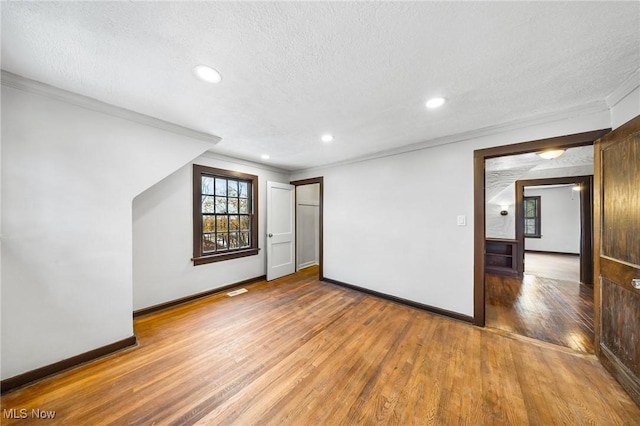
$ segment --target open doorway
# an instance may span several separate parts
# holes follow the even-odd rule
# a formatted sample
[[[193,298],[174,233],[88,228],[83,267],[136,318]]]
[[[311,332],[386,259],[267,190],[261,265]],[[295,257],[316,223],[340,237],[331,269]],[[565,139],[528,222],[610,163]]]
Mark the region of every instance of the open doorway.
[[[526,253],[538,252],[578,255],[578,277],[575,281],[588,285],[593,285],[593,151],[591,144],[583,147],[566,149],[566,155],[574,157],[564,162],[570,166],[562,166],[555,169],[547,169],[549,174],[569,174],[575,171],[589,173],[588,175],[530,179],[521,179],[515,182],[515,236],[521,250],[518,261],[523,261],[523,266],[518,266],[518,270],[526,272]],[[564,265],[568,267],[573,262],[562,262],[557,258],[549,258],[560,266]],[[541,257],[529,256],[534,260]],[[559,275],[561,270],[554,273]]]
[[[290,182],[296,187],[296,200],[295,204],[296,224],[296,271],[305,271],[321,280],[323,279],[323,270],[322,266],[323,260],[323,177],[312,178]]]
[[[552,168],[548,162],[539,167],[521,163],[512,169],[506,166],[515,159],[508,157],[524,154],[528,156],[528,161],[533,161],[538,152],[552,148],[565,150],[580,147],[593,153],[592,142],[609,130],[602,130],[476,151],[474,155],[475,167],[474,239],[475,255],[474,294],[474,323],[483,326],[488,325],[489,319],[494,320],[497,311],[507,326],[501,328],[507,332],[519,334],[545,341],[550,341],[543,334],[549,331],[573,339],[574,343],[563,345],[586,352],[593,351],[593,332],[587,333],[587,340],[577,337],[576,328],[567,327],[553,314],[566,311],[567,305],[560,297],[554,297],[555,305],[543,298],[554,293],[549,288],[548,278],[524,274],[525,246],[516,237],[516,221],[523,213],[522,199],[516,201],[515,180],[528,180],[553,177],[544,170]],[[578,282],[573,289],[561,288],[558,292],[568,294],[578,301],[584,296],[591,297],[590,309],[572,315],[586,317],[593,328],[593,289]],[[515,313],[524,312],[530,315],[531,322],[519,324],[511,318],[505,318],[505,312]],[[509,184],[497,189],[490,190],[491,179],[502,180],[507,177],[512,180]],[[489,177],[492,168],[505,171]],[[588,255],[585,263],[593,267],[592,255]],[[501,235],[492,235],[492,227],[500,229]],[[497,307],[504,309],[489,313],[489,308]],[[570,170],[565,170],[563,176],[571,176]],[[539,325],[539,329],[531,329],[530,324]],[[497,160],[492,166],[487,160]],[[592,174],[578,171],[578,175]],[[553,340],[553,344],[564,344]],[[503,294],[495,294],[496,289]],[[487,273],[497,271],[501,274]],[[570,162],[566,156],[564,162]],[[495,316],[490,319],[488,314]]]
[[[591,255],[581,253],[581,238],[590,237],[591,233],[581,232],[585,221],[581,218],[581,191],[590,191],[590,189],[575,183],[537,182],[531,185],[527,184],[517,185],[523,187],[523,215],[517,217],[517,227],[523,228],[524,266],[524,274],[566,281],[592,284],[591,275],[582,280],[580,264],[584,262],[590,265]]]
[[[507,278],[498,270],[488,269],[486,279],[486,326],[496,329],[540,340],[584,353],[594,353],[594,296],[592,282],[593,269],[592,236],[592,214],[591,175],[585,176],[524,180],[515,181],[515,232],[516,272]],[[551,167],[545,164],[545,173],[551,175],[570,173],[575,170],[592,173],[592,146],[566,149],[567,159]],[[533,168],[534,174],[541,174]]]

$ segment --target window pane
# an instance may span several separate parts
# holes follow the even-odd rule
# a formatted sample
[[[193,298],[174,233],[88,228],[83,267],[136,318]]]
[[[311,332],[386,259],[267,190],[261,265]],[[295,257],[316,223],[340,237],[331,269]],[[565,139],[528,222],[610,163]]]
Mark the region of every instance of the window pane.
[[[240,229],[244,231],[246,230],[246,231],[250,230],[250,220],[249,216],[243,216],[240,216]]]
[[[203,216],[203,230],[202,228],[203,233],[214,232],[215,232],[215,225],[216,223],[215,216],[211,216],[207,215],[208,216]]]
[[[249,213],[248,204],[248,199],[241,199],[243,198],[239,199],[239,213]]]
[[[226,196],[227,194],[227,179],[217,178],[215,180],[215,194],[221,196]]]
[[[237,197],[238,195],[238,181],[233,180],[229,180],[228,183],[228,191],[227,195],[230,197]]]
[[[257,219],[257,211],[253,211],[253,197],[257,197],[258,187],[257,188],[258,176],[198,165],[193,166],[195,184],[193,191],[193,199],[195,203],[193,218],[196,228],[200,230],[194,236],[195,241],[193,259],[194,265],[222,261],[240,256],[257,254],[258,249],[256,229],[252,229]]]
[[[229,198],[228,201],[228,213],[238,213],[238,206],[239,202],[237,198]]]
[[[206,252],[215,251],[216,248],[214,240],[214,234],[204,234],[202,237],[202,248],[203,252]]]
[[[242,247],[246,247],[250,246],[250,236],[249,232],[241,232],[240,235],[240,246]]]
[[[201,179],[202,186],[201,190],[202,194],[213,195],[214,193],[214,178],[205,176],[202,176]]]
[[[230,215],[229,218],[229,230],[232,231],[239,230],[239,219],[237,215]]]
[[[217,227],[217,231],[220,232],[227,232],[228,230],[228,216],[221,215],[216,217]]]
[[[237,232],[234,232],[229,234],[229,248],[231,249],[235,249],[239,248],[239,237]]]
[[[531,200],[525,200],[524,205],[525,211],[524,216],[527,217],[534,217],[535,215],[535,203]]]
[[[533,235],[536,233],[535,224],[535,219],[525,219],[524,222],[524,233],[528,235]]]
[[[210,196],[202,196],[202,213],[214,213],[214,197]]]
[[[215,197],[215,213],[227,213],[227,198],[225,197]]]
[[[223,251],[228,249],[228,234],[224,233],[225,234],[216,234],[217,250],[218,251]]]
[[[246,182],[239,182],[239,196],[243,198],[247,198],[248,196],[248,183]]]

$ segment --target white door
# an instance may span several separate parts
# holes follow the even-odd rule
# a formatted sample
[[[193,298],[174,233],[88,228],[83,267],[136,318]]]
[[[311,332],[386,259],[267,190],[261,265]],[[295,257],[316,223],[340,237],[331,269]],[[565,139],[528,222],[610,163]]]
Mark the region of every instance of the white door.
[[[295,272],[295,216],[294,212],[295,194],[295,186],[281,183],[267,181],[267,236],[266,240],[267,252],[267,280],[269,281]]]

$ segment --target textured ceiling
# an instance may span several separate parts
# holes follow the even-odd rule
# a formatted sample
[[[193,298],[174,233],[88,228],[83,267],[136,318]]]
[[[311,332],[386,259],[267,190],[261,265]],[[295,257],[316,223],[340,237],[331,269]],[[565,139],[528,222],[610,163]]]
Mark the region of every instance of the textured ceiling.
[[[604,99],[637,70],[640,63],[640,2],[605,2],[258,2],[2,2],[2,68],[9,72],[197,130],[220,136],[223,140],[212,151],[260,162],[263,152],[272,155],[269,164],[293,170],[322,165],[496,125],[593,104],[604,105]],[[208,85],[193,78],[192,67],[205,63],[218,69],[224,78],[219,85]],[[438,111],[426,111],[424,101],[435,94],[450,100]],[[326,131],[335,135],[334,143],[323,144],[319,138]]]
[[[487,159],[485,163],[485,186],[486,202],[492,204],[511,204],[515,194],[515,181],[520,180],[593,175],[593,145],[567,149],[563,155],[555,159],[547,160],[541,158],[535,153],[520,154]]]

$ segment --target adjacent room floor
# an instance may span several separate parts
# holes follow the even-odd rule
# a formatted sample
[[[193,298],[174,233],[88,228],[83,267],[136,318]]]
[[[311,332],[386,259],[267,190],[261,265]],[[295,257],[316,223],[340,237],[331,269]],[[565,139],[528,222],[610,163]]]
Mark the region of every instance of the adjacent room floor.
[[[485,283],[486,293],[486,326],[566,347],[579,352],[594,353],[594,328],[593,287],[579,283],[579,256],[546,254],[540,253],[526,253],[525,262],[525,274],[522,279],[492,275],[487,275]]]
[[[48,424],[216,424],[286,424],[290,425],[387,424],[515,424],[635,424],[640,417],[640,410],[594,357],[477,327],[319,281],[312,267],[269,283],[263,281],[246,286],[249,292],[233,297],[217,295],[134,320],[138,346],[50,378],[2,397],[2,409],[22,408],[55,411],[55,419]],[[35,419],[3,419],[3,424],[27,424]]]

